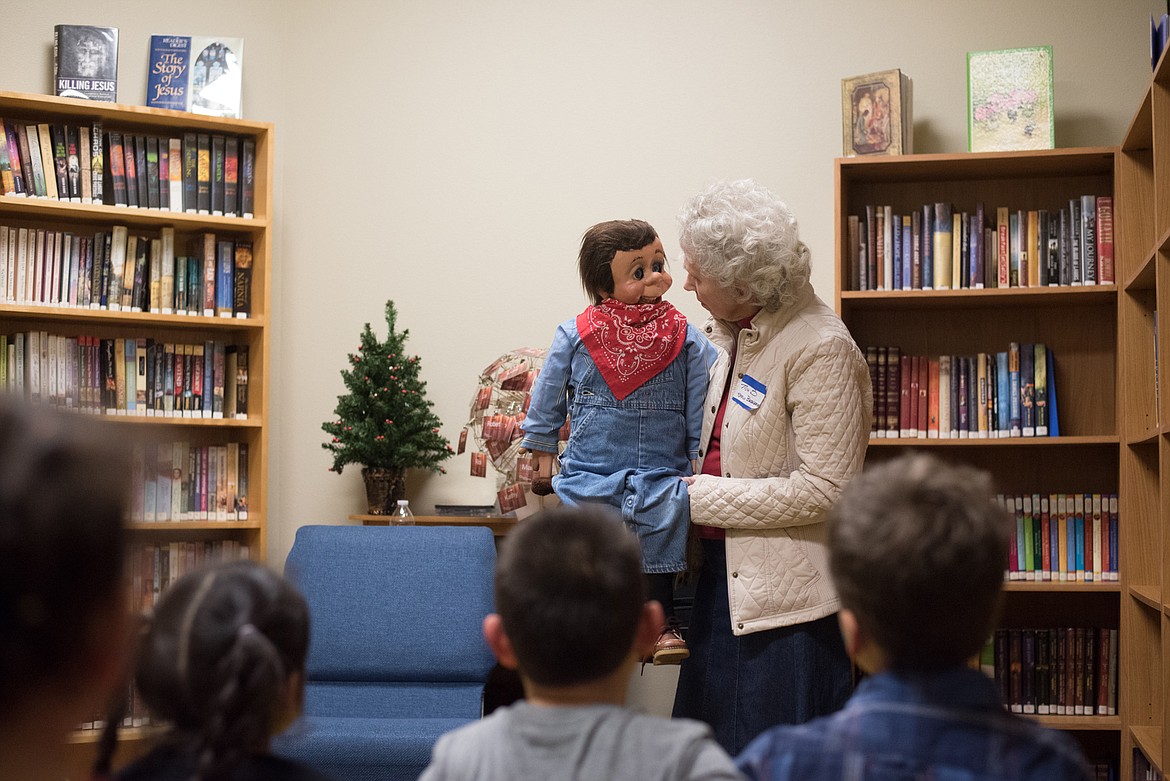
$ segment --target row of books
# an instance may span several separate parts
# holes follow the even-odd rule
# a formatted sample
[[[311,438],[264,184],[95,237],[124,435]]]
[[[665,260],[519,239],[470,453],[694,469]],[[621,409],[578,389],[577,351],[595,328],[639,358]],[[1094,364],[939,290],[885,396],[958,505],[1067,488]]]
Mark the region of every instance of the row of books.
[[[852,290],[898,290],[992,288],[1113,284],[1115,280],[1113,197],[1086,195],[1070,199],[1067,208],[1026,210],[997,207],[994,214],[985,214],[983,202],[978,202],[973,212],[957,211],[947,202],[928,203],[908,214],[894,213],[891,206],[866,205],[864,214],[847,217],[851,283]]]
[[[129,546],[126,556],[126,576],[131,613],[151,611],[162,593],[181,576],[215,562],[250,559],[250,549],[248,545],[235,540],[205,540],[201,541],[176,541],[161,543],[140,543]],[[150,718],[131,682],[128,694],[129,707],[121,726],[128,727],[149,726]],[[105,713],[95,713],[93,719],[80,724],[78,728],[84,730],[102,730],[105,726]]]
[[[20,333],[0,334],[0,388],[27,398],[94,414],[179,418],[212,418],[247,419],[249,345],[229,345],[215,339],[199,343],[163,342],[148,338],[101,338],[94,336],[66,336],[38,330]]]
[[[1116,582],[1119,578],[1118,494],[1084,493],[1041,494],[1019,495],[998,495],[998,502],[1016,518],[1016,532],[1011,541],[1005,578],[1010,581]]]
[[[231,442],[224,445],[198,446],[186,441],[150,442],[135,445],[133,454],[130,517],[131,522],[238,521],[248,520],[248,444]]]
[[[175,229],[164,226],[156,237],[134,233],[119,224],[93,234],[0,225],[0,303],[29,304],[113,310],[244,318],[251,316],[253,250],[251,241],[228,239],[208,231],[189,237],[189,254],[177,255]]]
[[[190,132],[172,138],[114,130],[103,132],[101,124],[83,125],[54,122],[25,122],[0,118],[5,143],[0,143],[0,194],[21,197],[39,197],[79,203],[105,204],[196,214],[253,217],[255,209],[255,140],[249,137]]]
[[[865,349],[873,393],[874,413],[870,438],[916,438],[921,439],[1025,437],[1060,436],[1053,356],[1044,343],[1010,342],[1007,350],[964,356],[954,355],[924,356],[903,354],[898,346],[870,346]]]
[[[984,670],[989,654],[992,659],[993,676],[1003,702],[1012,712],[1042,715],[1085,716],[1117,715],[1118,629],[1103,627],[1062,627],[1032,629],[998,628],[982,655]]]

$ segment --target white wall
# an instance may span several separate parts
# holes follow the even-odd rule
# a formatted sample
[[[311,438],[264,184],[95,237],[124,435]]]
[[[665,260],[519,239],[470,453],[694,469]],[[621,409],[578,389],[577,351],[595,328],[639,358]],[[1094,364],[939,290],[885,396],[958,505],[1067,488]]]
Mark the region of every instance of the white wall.
[[[814,283],[823,298],[832,299],[833,158],[840,154],[840,79],[897,66],[913,78],[917,152],[956,152],[965,150],[965,52],[1049,43],[1054,47],[1056,136],[1058,146],[1114,145],[1122,138],[1148,77],[1148,15],[1160,8],[1153,0],[947,3],[743,0],[732,2],[593,0],[589,2],[384,0],[206,0],[197,4],[61,0],[52,4],[26,3],[6,15],[0,58],[0,89],[33,92],[50,91],[52,26],[58,22],[120,26],[119,96],[126,103],[144,103],[148,41],[151,33],[219,34],[245,37],[245,115],[276,123],[276,219],[271,404],[269,557],[281,563],[301,523],[341,523],[364,506],[358,469],[331,475],[321,429],[342,389],[339,373],[364,321],[379,327],[384,301],[394,298],[448,437],[456,441],[480,370],[508,348],[548,345],[555,325],[584,306],[574,268],[578,236],[601,219],[641,216],[657,226],[676,264],[675,303],[692,318],[704,314],[681,288],[674,216],[681,203],[715,176],[752,176],[787,198],[813,251]],[[490,503],[495,484],[468,477],[467,455],[450,460],[446,477],[412,476],[409,489],[417,513],[437,503]]]

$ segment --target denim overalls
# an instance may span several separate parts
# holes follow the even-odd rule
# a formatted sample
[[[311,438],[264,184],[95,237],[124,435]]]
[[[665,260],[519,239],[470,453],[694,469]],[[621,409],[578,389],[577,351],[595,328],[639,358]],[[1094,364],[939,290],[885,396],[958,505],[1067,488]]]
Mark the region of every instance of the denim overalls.
[[[551,481],[560,500],[569,505],[596,501],[614,506],[641,541],[644,572],[666,573],[684,570],[687,531],[690,515],[687,488],[681,477],[692,474],[691,459],[697,459],[708,366],[715,353],[711,345],[689,323],[682,351],[668,366],[620,401],[615,398],[579,336],[575,318],[560,325],[536,382],[527,416],[521,425],[525,433],[522,447],[556,453],[557,434],[568,412],[571,424],[569,441],[559,459],[560,473]]]

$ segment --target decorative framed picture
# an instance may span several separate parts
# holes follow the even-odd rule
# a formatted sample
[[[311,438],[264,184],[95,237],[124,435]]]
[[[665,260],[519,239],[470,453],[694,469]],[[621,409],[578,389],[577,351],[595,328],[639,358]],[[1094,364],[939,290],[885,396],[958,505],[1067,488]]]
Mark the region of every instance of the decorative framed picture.
[[[910,79],[897,68],[842,80],[842,109],[843,155],[847,157],[877,155],[899,155],[912,153],[912,84]]]
[[[968,147],[971,152],[1048,149],[1054,148],[1053,85],[1053,59],[1051,46],[1034,47],[968,53]]]

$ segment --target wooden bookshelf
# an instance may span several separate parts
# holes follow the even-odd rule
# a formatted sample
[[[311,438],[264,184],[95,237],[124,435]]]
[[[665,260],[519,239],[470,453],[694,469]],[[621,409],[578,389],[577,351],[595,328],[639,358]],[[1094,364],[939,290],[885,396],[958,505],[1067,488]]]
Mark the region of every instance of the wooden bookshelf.
[[[1122,546],[1126,574],[1121,604],[1122,652],[1121,693],[1125,700],[1122,758],[1131,760],[1135,748],[1156,768],[1166,770],[1167,730],[1170,726],[1170,703],[1164,691],[1170,679],[1170,559],[1165,548],[1170,524],[1170,410],[1165,393],[1159,393],[1158,367],[1166,365],[1168,331],[1165,316],[1170,313],[1170,64],[1164,54],[1148,83],[1119,150],[1117,169],[1117,232],[1119,251],[1119,339],[1123,347],[1120,363],[1120,400],[1123,410],[1121,476],[1125,519]],[[1122,778],[1133,776],[1123,763]]]
[[[68,337],[87,336],[110,338],[144,337],[163,342],[194,343],[210,340],[249,347],[247,419],[228,419],[106,415],[95,416],[109,424],[111,435],[140,443],[182,441],[198,446],[246,443],[248,447],[248,518],[228,521],[168,521],[154,523],[130,520],[130,544],[223,541],[247,545],[250,557],[261,560],[266,556],[267,528],[268,394],[272,261],[273,125],[266,123],[201,116],[190,113],[38,95],[0,92],[0,117],[6,120],[92,126],[99,121],[103,129],[169,138],[191,132],[250,138],[255,142],[255,184],[254,217],[236,217],[0,195],[0,225],[93,234],[119,224],[139,235],[158,239],[163,228],[174,228],[176,256],[185,254],[188,239],[209,231],[219,238],[251,241],[253,254],[251,309],[248,319],[137,312],[12,302],[0,294],[0,336],[37,331]],[[97,736],[94,731],[78,731],[67,746],[71,778],[86,779]],[[149,729],[128,729],[122,736],[121,760],[140,754],[156,731]]]
[[[849,285],[856,279],[850,245],[849,216],[865,216],[867,206],[891,206],[894,214],[909,214],[927,204],[947,201],[958,212],[974,213],[982,201],[987,225],[995,226],[997,206],[1018,210],[1058,210],[1082,195],[1115,196],[1115,172],[1120,154],[1112,147],[1036,151],[837,159],[835,166],[835,304],[860,347],[898,346],[902,355],[970,355],[1007,350],[1010,342],[1046,344],[1054,357],[1061,436],[951,439],[871,438],[866,460],[870,465],[914,449],[924,449],[943,459],[968,463],[989,471],[1004,494],[1119,493],[1119,530],[1127,530],[1132,500],[1120,475],[1125,430],[1120,423],[1119,343],[1129,346],[1119,335],[1119,285],[925,290],[850,290]],[[1100,627],[1119,630],[1130,561],[1122,542],[1119,582],[1061,582],[1015,581],[1007,583],[1002,628]],[[1075,733],[1092,761],[1121,761],[1130,711],[1119,680],[1118,716],[1039,716],[1040,723]],[[1128,638],[1122,633],[1120,666]],[[1114,239],[1116,248],[1130,239]]]

